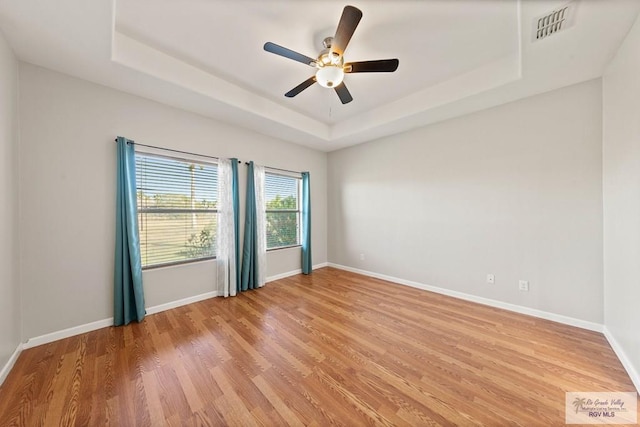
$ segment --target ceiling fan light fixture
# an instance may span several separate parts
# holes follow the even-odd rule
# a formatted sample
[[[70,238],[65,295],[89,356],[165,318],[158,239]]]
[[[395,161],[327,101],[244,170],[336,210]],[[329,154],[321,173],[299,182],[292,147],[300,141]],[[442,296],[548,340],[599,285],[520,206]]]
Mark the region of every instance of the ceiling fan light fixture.
[[[333,88],[341,84],[344,78],[344,72],[342,67],[330,65],[328,66],[320,67],[317,71],[315,76],[317,81],[322,87],[329,88]]]

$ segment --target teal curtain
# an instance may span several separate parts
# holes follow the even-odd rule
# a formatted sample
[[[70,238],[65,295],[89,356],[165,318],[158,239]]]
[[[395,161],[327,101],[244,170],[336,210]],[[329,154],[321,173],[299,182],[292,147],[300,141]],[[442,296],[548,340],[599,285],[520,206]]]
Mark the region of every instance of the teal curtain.
[[[312,270],[311,238],[311,217],[310,194],[310,179],[309,172],[302,172],[302,190],[301,194],[302,202],[301,206],[302,216],[301,234],[302,258],[302,274],[310,274]]]
[[[145,313],[138,225],[137,220],[136,187],[135,156],[133,142],[122,137],[118,137],[116,141],[117,145],[117,180],[116,223],[116,238],[114,276],[114,326],[126,325],[135,319],[138,323],[143,320]]]
[[[255,289],[259,287],[258,280],[258,258],[257,254],[258,248],[256,200],[254,176],[254,163],[252,160],[248,165],[246,193],[244,239],[240,290],[245,291],[249,289]]]
[[[232,177],[233,210],[234,218],[235,253],[235,259],[237,264],[236,271],[240,270],[240,249],[239,238],[240,234],[239,227],[239,194],[238,171],[238,159],[232,157],[231,161]],[[241,292],[241,278],[240,274],[236,274],[236,281],[235,285],[238,292]]]

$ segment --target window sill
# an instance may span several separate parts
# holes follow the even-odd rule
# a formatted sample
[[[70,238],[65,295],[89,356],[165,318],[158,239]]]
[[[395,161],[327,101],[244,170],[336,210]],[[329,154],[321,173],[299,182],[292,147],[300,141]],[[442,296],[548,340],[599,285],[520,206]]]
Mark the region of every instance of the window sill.
[[[271,248],[267,249],[267,252],[277,251],[286,249],[301,248],[301,245],[293,245],[289,246],[284,246],[275,248]]]
[[[208,257],[206,258],[202,258],[191,260],[180,261],[150,266],[142,267],[142,272],[147,271],[179,266],[184,266],[186,265],[216,260],[216,257]]]

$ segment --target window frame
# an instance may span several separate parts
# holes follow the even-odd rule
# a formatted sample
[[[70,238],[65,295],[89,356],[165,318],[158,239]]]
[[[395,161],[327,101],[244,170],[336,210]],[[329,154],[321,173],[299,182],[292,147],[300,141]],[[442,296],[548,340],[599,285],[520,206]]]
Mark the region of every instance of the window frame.
[[[139,239],[142,240],[142,233],[141,214],[151,213],[152,214],[183,214],[214,213],[216,217],[216,225],[218,218],[218,210],[219,194],[216,202],[216,209],[198,209],[180,208],[176,209],[166,208],[138,208],[138,194],[140,190],[139,184],[136,179],[136,202],[138,225]],[[200,164],[216,168],[216,177],[218,177],[218,162],[209,160],[203,160],[196,155],[190,156],[185,153],[184,157],[181,157],[158,152],[152,149],[138,149],[136,146],[135,155],[135,161],[137,167],[138,156],[153,157],[181,162]],[[192,258],[149,265],[142,265],[142,271],[207,261],[215,260],[216,256],[215,255],[196,258]],[[136,178],[138,172],[136,167]]]
[[[302,246],[301,241],[302,234],[301,229],[302,226],[301,221],[301,208],[302,186],[302,175],[294,172],[289,173],[285,171],[277,170],[270,170],[269,168],[265,168],[265,206],[268,202],[266,195],[266,188],[267,190],[266,179],[266,175],[279,176],[297,180],[296,185],[297,195],[296,199],[297,203],[297,209],[269,209],[265,207],[265,239],[267,246],[267,252],[300,247]],[[267,213],[296,213],[296,244],[269,248],[268,246],[267,231]]]

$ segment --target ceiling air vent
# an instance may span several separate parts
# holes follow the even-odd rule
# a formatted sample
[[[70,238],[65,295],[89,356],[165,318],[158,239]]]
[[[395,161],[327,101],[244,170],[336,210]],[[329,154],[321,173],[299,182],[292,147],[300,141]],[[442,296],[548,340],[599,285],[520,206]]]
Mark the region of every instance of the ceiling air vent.
[[[560,8],[554,10],[534,19],[532,29],[532,40],[535,41],[541,40],[557,33],[571,27],[573,25],[574,21],[576,2],[574,1]]]

